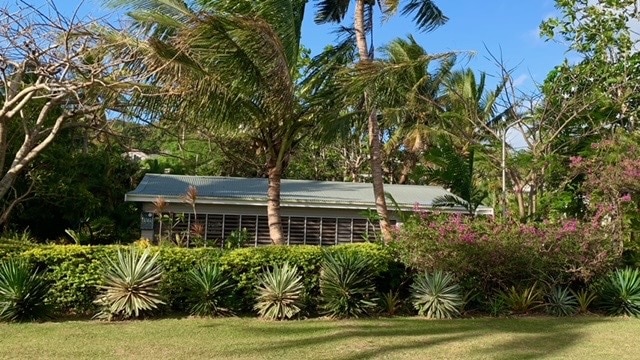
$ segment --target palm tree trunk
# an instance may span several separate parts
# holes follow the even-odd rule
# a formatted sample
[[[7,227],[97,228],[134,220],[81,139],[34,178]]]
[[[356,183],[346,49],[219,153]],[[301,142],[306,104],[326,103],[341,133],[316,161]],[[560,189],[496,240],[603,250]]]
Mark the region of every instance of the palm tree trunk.
[[[268,186],[267,195],[268,199],[267,208],[267,213],[270,237],[273,245],[285,245],[283,230],[281,225],[280,206],[281,179],[282,173],[282,168],[276,165],[276,161],[270,161],[268,169]]]
[[[377,111],[374,107],[370,112],[368,120],[369,139],[371,151],[371,156],[370,160],[371,164],[373,188],[376,208],[379,218],[381,233],[385,243],[391,242],[392,238],[389,223],[389,219],[384,190],[384,181],[382,165],[381,153],[380,132],[377,117]],[[372,60],[368,50],[365,34],[364,12],[365,0],[357,0],[354,18],[355,22],[354,26],[356,34],[356,40],[360,58],[360,62],[368,62]],[[367,95],[365,92],[365,104],[367,104]]]

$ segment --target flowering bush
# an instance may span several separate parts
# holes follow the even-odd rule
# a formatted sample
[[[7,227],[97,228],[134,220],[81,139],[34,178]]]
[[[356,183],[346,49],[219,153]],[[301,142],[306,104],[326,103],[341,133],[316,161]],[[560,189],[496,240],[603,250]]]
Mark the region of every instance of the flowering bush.
[[[402,260],[416,270],[429,272],[440,270],[453,273],[467,290],[473,290],[488,294],[512,287],[526,287],[535,282],[572,285],[589,283],[593,278],[605,273],[613,267],[618,259],[607,227],[597,222],[579,222],[575,220],[568,220],[555,223],[523,224],[512,222],[503,223],[490,219],[478,219],[457,215],[442,215],[421,213],[415,216],[396,232],[396,244],[398,253]]]
[[[591,145],[591,150],[581,156],[571,156],[569,165],[574,176],[585,178],[580,189],[585,198],[590,211],[596,218],[604,214],[612,224],[611,233],[620,236],[618,244],[619,250],[626,249],[636,253],[640,250],[639,240],[637,235],[640,230],[640,135],[632,134],[614,133],[612,137]]]

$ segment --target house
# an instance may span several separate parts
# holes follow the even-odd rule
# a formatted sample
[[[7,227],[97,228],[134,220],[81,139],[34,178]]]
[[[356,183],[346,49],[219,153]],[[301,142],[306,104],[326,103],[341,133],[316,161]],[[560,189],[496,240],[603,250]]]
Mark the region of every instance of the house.
[[[166,202],[165,213],[170,214],[171,221],[163,222],[163,233],[170,228],[174,234],[182,234],[189,239],[194,224],[198,223],[203,238],[222,242],[238,230],[246,229],[248,243],[256,246],[271,244],[267,220],[267,178],[245,178],[156,174],[147,174],[136,189],[126,194],[125,201],[140,203],[142,209],[141,234],[143,238],[155,239],[159,229],[154,201],[160,196]],[[328,245],[357,242],[373,238],[377,224],[367,214],[376,214],[372,185],[367,183],[356,183],[283,179],[281,185],[281,210],[283,231],[288,244],[303,244]],[[416,205],[425,210],[433,210],[433,200],[438,197],[452,194],[441,187],[416,185],[385,185],[385,191],[391,194],[402,212],[412,212]],[[185,194],[191,185],[197,190],[197,198],[193,207],[185,201]],[[467,213],[463,206],[437,207],[438,212]],[[493,209],[480,206],[476,212],[480,215],[493,215]],[[396,210],[393,204],[389,203],[389,210]],[[392,222],[398,221],[394,215]]]

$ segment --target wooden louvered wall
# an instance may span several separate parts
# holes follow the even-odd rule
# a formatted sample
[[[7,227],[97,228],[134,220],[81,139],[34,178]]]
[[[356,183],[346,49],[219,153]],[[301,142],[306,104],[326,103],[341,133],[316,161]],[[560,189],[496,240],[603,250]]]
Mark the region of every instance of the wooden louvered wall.
[[[312,245],[325,246],[361,242],[374,239],[370,235],[374,230],[374,225],[367,220],[362,218],[330,217],[308,216],[282,216],[282,226],[287,245]],[[214,244],[218,246],[223,246],[226,240],[235,232],[245,230],[248,237],[245,246],[271,245],[267,217],[260,215],[214,214],[198,214],[197,219],[191,214],[172,215],[173,221],[171,231],[185,241],[189,240],[194,235],[191,230],[194,223],[200,223],[204,229],[204,236],[208,244]],[[157,235],[158,226],[155,231]],[[164,230],[168,230],[165,225]]]

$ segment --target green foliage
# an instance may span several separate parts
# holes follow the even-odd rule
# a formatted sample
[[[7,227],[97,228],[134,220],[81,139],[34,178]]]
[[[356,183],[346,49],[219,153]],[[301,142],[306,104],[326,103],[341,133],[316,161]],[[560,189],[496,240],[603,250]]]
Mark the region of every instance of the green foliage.
[[[344,318],[363,316],[371,312],[376,307],[375,290],[373,279],[375,275],[373,262],[367,257],[360,254],[343,252],[345,253],[326,253],[320,272],[320,296],[323,311],[331,317]]]
[[[452,318],[459,315],[463,306],[463,298],[460,286],[454,282],[454,277],[450,274],[438,270],[432,273],[426,273],[416,276],[412,288],[412,302],[420,315],[428,318],[439,319]]]
[[[19,260],[8,260],[0,263],[0,321],[26,321],[43,319],[48,317],[50,312],[50,306],[45,302],[49,289],[49,285],[39,272],[35,271],[26,262]]]
[[[464,290],[476,290],[485,296],[511,287],[524,288],[535,282],[543,282],[550,278],[557,279],[557,284],[588,284],[614,267],[621,260],[614,250],[609,228],[597,222],[581,222],[569,220],[543,224],[523,224],[511,222],[500,222],[490,219],[443,215],[434,215],[417,210],[417,215],[397,232],[395,247],[401,260],[413,269],[430,272],[440,270],[452,273],[459,279]]]
[[[285,262],[282,266],[275,265],[272,270],[266,268],[259,278],[259,284],[257,288],[257,292],[256,303],[254,307],[262,318],[273,320],[283,320],[291,318],[300,312],[302,305],[300,299],[304,288],[302,283],[302,279],[296,268]]]
[[[114,318],[119,319],[137,318],[143,313],[157,309],[163,302],[158,287],[162,274],[161,268],[158,262],[158,254],[153,255],[147,250],[142,253],[136,250],[118,251],[116,260],[108,259],[104,272],[102,283],[99,287],[102,291],[97,297],[96,302],[102,309],[98,317],[110,320]]]
[[[513,314],[526,314],[544,305],[542,293],[536,284],[522,289],[518,289],[514,286],[505,291],[500,292],[498,296],[502,298],[507,309]]]
[[[599,290],[599,299],[598,303],[599,307],[609,315],[619,316],[620,315],[640,317],[640,269],[625,268],[616,270],[604,279],[600,285]]]
[[[389,290],[388,292],[381,293],[379,297],[379,307],[383,315],[394,316],[398,314],[403,308],[404,304],[400,295],[398,291]]]
[[[596,294],[588,289],[584,288],[577,291],[573,292],[577,302],[578,306],[578,312],[582,314],[588,313],[591,306],[597,298]]]
[[[229,290],[229,302],[220,306],[234,312],[245,313],[253,312],[259,279],[265,267],[272,267],[286,262],[299,271],[304,287],[300,299],[305,315],[315,314],[318,303],[320,267],[325,253],[354,255],[367,258],[371,265],[371,276],[379,291],[397,290],[407,275],[404,267],[395,262],[390,248],[375,244],[364,244],[342,245],[323,249],[316,246],[275,246],[237,249],[228,251],[212,248],[189,249],[185,248],[150,246],[140,243],[141,248],[148,248],[151,255],[157,255],[163,273],[162,280],[158,285],[159,291],[166,305],[160,308],[164,312],[189,313],[193,304],[189,283],[190,272],[200,264],[215,263],[232,286]],[[94,301],[99,293],[98,289],[102,281],[104,268],[109,264],[108,259],[116,258],[118,252],[129,248],[121,246],[30,245],[2,242],[0,246],[0,258],[18,258],[43,271],[42,275],[52,286],[47,299],[58,313],[82,314],[95,313],[98,309]]]
[[[578,310],[579,303],[575,295],[568,287],[554,286],[550,290],[546,297],[545,308],[546,312],[554,316],[573,316]]]
[[[228,314],[229,310],[223,306],[229,295],[230,283],[217,264],[211,263],[201,263],[189,271],[188,279],[189,299],[192,303],[190,311],[191,315],[204,316],[215,316]]]

